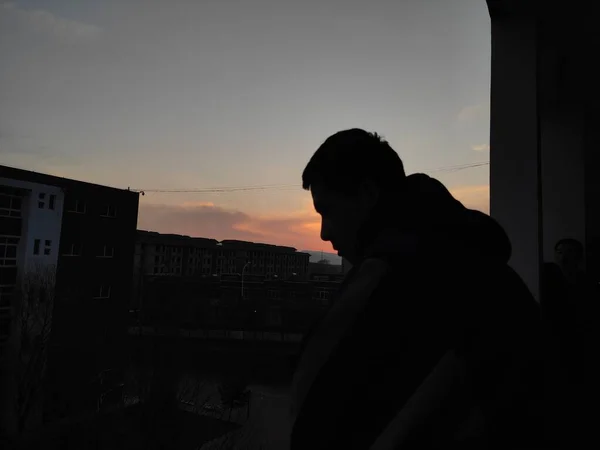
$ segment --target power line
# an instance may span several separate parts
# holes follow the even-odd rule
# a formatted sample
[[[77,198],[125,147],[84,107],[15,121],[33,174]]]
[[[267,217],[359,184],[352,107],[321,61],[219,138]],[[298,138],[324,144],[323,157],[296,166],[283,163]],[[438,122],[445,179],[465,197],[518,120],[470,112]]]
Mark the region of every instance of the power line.
[[[148,193],[203,193],[207,194],[216,193],[226,193],[237,192],[275,190],[279,191],[298,190],[302,188],[302,185],[292,184],[272,184],[268,185],[260,185],[238,186],[183,189],[130,189],[143,194]],[[422,171],[425,172],[437,172],[452,173],[468,169],[490,165],[488,160],[483,162],[471,163],[458,165],[446,166],[434,169]]]
[[[429,170],[429,172],[454,172],[471,168],[479,167],[489,165],[489,160],[484,162],[472,163],[459,165],[442,167],[437,169]]]
[[[298,188],[298,185],[287,184],[275,184],[273,185],[265,185],[243,186],[219,187],[188,189],[133,189],[134,191],[150,193],[217,193],[243,191],[260,190],[272,189],[285,190],[292,188]]]

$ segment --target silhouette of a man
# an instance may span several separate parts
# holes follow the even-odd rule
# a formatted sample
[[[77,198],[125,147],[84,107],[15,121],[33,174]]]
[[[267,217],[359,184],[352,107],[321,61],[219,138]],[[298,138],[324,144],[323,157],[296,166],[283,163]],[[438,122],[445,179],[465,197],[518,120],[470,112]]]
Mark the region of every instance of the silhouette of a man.
[[[596,332],[597,308],[599,297],[598,283],[589,277],[584,268],[584,245],[574,238],[563,238],[556,243],[554,249],[554,263],[545,263],[542,280],[542,307],[548,332],[547,337],[554,363],[552,396],[560,423],[556,423],[556,428],[562,429],[565,436],[562,441],[574,446],[572,436],[582,437],[586,432],[586,414],[581,413],[594,407],[586,404],[590,395],[589,386],[598,385],[591,368],[596,366],[598,337]]]
[[[584,252],[583,245],[578,240],[570,238],[565,238],[557,242],[555,246],[555,259],[565,278],[572,283],[576,283],[578,278],[583,274]]]
[[[574,360],[571,365],[574,370],[579,366],[580,374],[575,376],[578,382],[584,368],[580,363],[585,359],[584,348],[590,338],[591,329],[595,327],[597,311],[597,304],[600,299],[598,282],[588,275],[584,267],[585,261],[585,253],[583,244],[578,239],[566,238],[557,242],[555,246],[555,260],[561,271],[566,297],[562,299],[562,307],[557,306],[557,315],[562,315],[564,319],[572,321],[566,327],[566,333],[571,339],[571,348],[569,352]]]
[[[303,172],[303,187],[311,192],[315,208],[321,217],[321,239],[331,242],[336,251],[353,266],[341,288],[339,300],[305,338],[292,384],[291,449],[335,449],[450,448],[518,446],[532,448],[540,432],[538,408],[540,381],[537,340],[540,317],[539,308],[522,280],[506,265],[511,253],[510,242],[501,227],[487,215],[463,207],[440,182],[422,174],[406,176],[400,156],[379,135],[355,128],[332,135],[316,151]]]

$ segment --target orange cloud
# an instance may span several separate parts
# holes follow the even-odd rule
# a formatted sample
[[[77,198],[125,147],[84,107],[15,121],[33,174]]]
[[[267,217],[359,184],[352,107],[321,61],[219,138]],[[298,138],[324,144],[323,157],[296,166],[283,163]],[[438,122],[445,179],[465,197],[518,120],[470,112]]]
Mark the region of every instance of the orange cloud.
[[[215,207],[215,204],[212,202],[185,202],[181,204],[181,207],[189,209],[189,208],[206,207]]]
[[[141,204],[138,223],[139,228],[166,233],[173,233],[201,237],[215,238],[219,240],[230,239],[237,239],[281,245],[291,246],[301,250],[318,250],[331,251],[331,245],[321,241],[319,234],[320,230],[320,218],[312,209],[288,215],[272,215],[264,216],[252,215],[241,211],[222,208],[211,203],[197,202],[174,205]]]
[[[220,240],[235,239],[289,246],[302,250],[332,251],[331,245],[320,240],[320,217],[314,210],[310,201],[303,205],[303,209],[293,214],[254,215],[233,209],[222,208],[211,202],[187,202],[180,205],[140,204],[139,228],[166,233],[182,234],[191,236],[212,238]],[[467,207],[489,213],[489,185],[476,185],[451,188],[451,193]]]

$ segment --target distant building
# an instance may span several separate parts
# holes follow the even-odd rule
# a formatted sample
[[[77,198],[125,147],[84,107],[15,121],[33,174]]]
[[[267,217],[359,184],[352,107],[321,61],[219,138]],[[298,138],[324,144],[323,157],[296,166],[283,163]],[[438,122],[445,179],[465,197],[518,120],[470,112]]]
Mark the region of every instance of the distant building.
[[[342,265],[332,264],[327,260],[322,260],[315,263],[309,263],[309,273],[311,276],[315,274],[342,274]]]
[[[133,265],[133,292],[131,308],[138,309],[143,289],[144,277],[149,276],[166,276],[170,275],[208,277],[216,272],[216,257],[218,241],[213,239],[199,238],[194,238],[187,236],[161,233],[138,230],[136,236],[135,253]]]
[[[45,403],[57,415],[65,415],[76,410],[78,381],[89,379],[94,373],[116,364],[120,337],[126,330],[127,309],[130,302],[132,269],[139,200],[139,195],[134,192],[8,167],[0,166],[0,297],[2,307],[3,328],[15,332],[15,325],[8,317],[13,316],[23,297],[18,294],[25,281],[32,277],[39,283],[40,273],[52,281],[53,291],[52,331],[50,336],[47,375],[55,391]],[[2,342],[15,340],[5,334]]]
[[[299,277],[304,278],[308,276],[310,255],[308,253],[298,252],[295,248],[282,246],[233,240],[224,240],[221,244],[217,257],[217,270],[221,273],[242,272],[246,266],[245,272],[249,274],[265,275],[269,279],[288,279],[292,277]]]
[[[304,333],[325,310],[335,302],[340,283],[333,274],[328,280],[298,281],[266,280],[264,276],[252,275],[242,278],[240,274],[231,274],[218,277],[197,278],[173,276],[153,276],[146,279],[147,287],[141,313],[143,325],[153,327],[167,327],[173,330],[182,328],[192,330],[221,330],[291,332]]]
[[[233,240],[218,241],[211,239],[159,233],[138,230],[137,234],[134,267],[132,310],[141,311],[132,317],[144,322],[183,324],[195,323],[197,327],[229,327],[251,329],[284,326],[284,314],[279,304],[272,304],[282,292],[281,288],[268,288],[269,283],[277,285],[289,281],[297,285],[308,282],[310,255],[289,247]],[[165,308],[165,314],[160,313],[161,308]],[[311,294],[305,289],[308,299]],[[287,294],[290,289],[283,289]]]
[[[137,235],[134,273],[148,275],[206,276],[230,274],[259,275],[264,276],[268,279],[288,279],[292,277],[306,278],[309,272],[308,268],[309,254],[298,252],[295,248],[282,246],[233,240],[225,240],[221,242],[211,239],[170,234],[164,234],[139,230]]]

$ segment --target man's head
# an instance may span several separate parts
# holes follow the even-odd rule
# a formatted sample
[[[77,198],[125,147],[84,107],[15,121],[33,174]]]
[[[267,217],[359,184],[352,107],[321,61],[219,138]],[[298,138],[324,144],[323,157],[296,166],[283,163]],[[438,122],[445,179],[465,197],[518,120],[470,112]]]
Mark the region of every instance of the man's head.
[[[360,234],[368,219],[387,202],[394,198],[403,190],[406,177],[401,159],[388,143],[375,133],[370,133],[360,129],[350,129],[333,134],[322,144],[309,161],[302,175],[304,189],[311,191],[315,208],[322,218],[321,237],[324,241],[330,241],[339,254],[349,260],[352,264],[356,264],[358,255]]]
[[[582,243],[575,239],[567,238],[569,239],[562,239],[555,244],[555,258],[557,263],[563,271],[574,272],[581,269],[584,257],[584,248]]]

